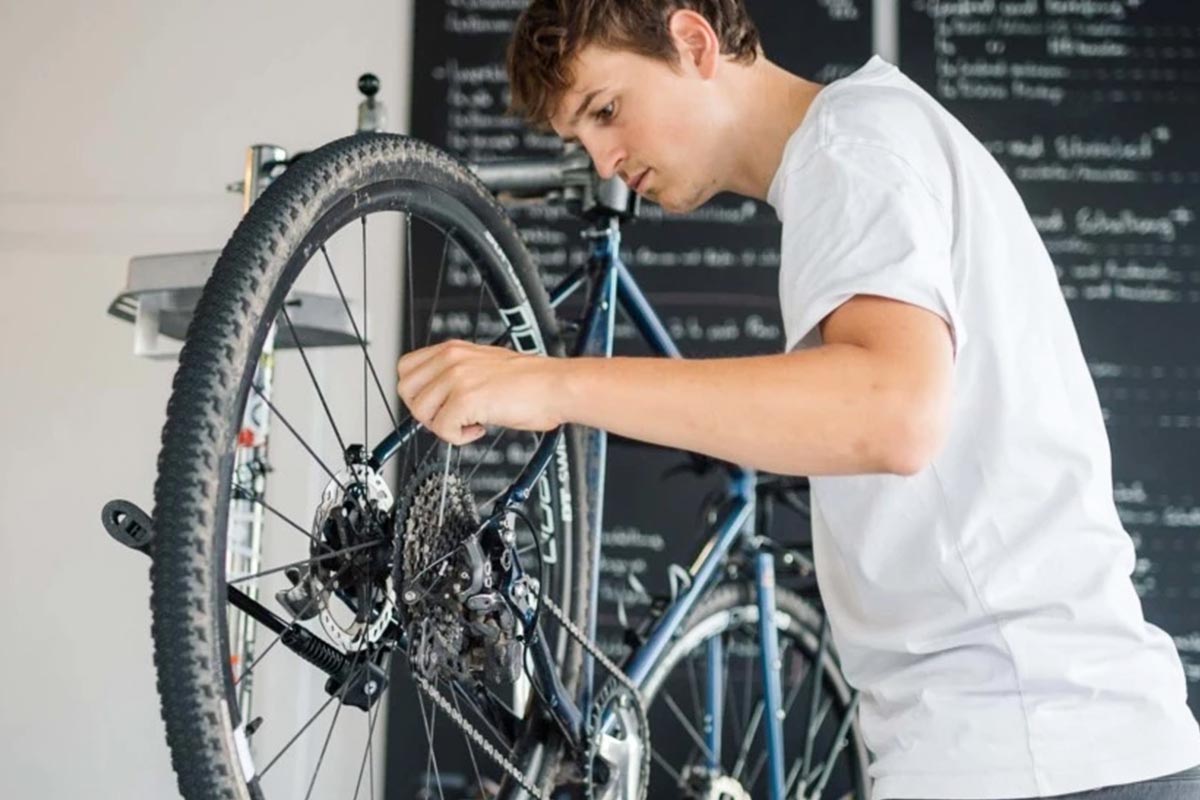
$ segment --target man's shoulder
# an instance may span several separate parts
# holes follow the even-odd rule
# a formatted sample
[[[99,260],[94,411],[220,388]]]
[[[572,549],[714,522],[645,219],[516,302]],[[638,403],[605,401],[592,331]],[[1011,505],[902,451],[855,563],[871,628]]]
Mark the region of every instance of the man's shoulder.
[[[815,106],[810,135],[788,151],[784,168],[785,184],[797,188],[807,184],[802,194],[812,202],[820,202],[826,194],[840,187],[852,192],[864,183],[874,185],[910,184],[923,186],[942,204],[950,197],[952,149],[956,147],[955,135],[938,104],[900,75],[898,81],[840,82],[827,88],[831,93]],[[811,193],[812,180],[820,181],[823,192]]]
[[[946,134],[944,113],[933,99],[901,75],[896,81],[852,83],[830,87],[837,89],[818,110],[819,143],[826,147],[873,146],[911,157],[944,143]]]

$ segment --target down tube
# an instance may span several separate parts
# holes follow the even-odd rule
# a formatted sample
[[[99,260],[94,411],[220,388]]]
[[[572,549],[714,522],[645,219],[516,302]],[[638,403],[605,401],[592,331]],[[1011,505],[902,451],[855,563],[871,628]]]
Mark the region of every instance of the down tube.
[[[753,510],[753,501],[747,497],[749,478],[742,477],[735,480],[735,489],[738,495],[718,525],[715,535],[706,543],[689,570],[692,580],[687,589],[669,606],[644,643],[631,657],[626,670],[627,674],[639,688],[643,687],[648,676],[661,658],[678,629],[697,601],[706,593],[734,543],[743,533],[743,529]]]

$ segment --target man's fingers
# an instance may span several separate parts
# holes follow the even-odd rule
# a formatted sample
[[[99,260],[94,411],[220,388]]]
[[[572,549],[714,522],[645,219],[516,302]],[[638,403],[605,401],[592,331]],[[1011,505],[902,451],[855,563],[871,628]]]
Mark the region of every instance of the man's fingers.
[[[434,429],[434,420],[449,396],[453,388],[453,384],[444,371],[428,381],[414,394],[410,392],[409,412],[428,428]]]
[[[462,441],[458,444],[462,445],[471,443],[485,436],[486,432],[485,426],[478,424],[473,424],[462,428]]]
[[[413,406],[415,399],[426,389],[428,384],[446,372],[456,359],[448,356],[447,350],[440,344],[405,355],[397,365],[398,382],[397,390],[410,412],[416,414]],[[419,357],[407,360],[414,356]]]
[[[484,425],[477,421],[477,415],[470,412],[471,404],[470,399],[461,395],[448,397],[430,421],[430,426],[440,438],[457,445],[463,445],[482,437],[486,432]]]
[[[397,374],[401,379],[419,370],[424,365],[435,359],[448,357],[452,359],[474,347],[471,343],[460,340],[451,339],[443,342],[414,350],[401,356],[397,364]]]

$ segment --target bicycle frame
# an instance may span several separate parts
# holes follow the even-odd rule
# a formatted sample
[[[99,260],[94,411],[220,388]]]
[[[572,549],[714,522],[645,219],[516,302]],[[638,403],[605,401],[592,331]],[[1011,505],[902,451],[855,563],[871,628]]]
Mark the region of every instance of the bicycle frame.
[[[756,552],[754,561],[758,594],[765,706],[777,710],[781,703],[774,593],[774,554],[757,549],[754,542],[755,472],[736,466],[730,470],[729,503],[709,538],[696,553],[689,568],[690,584],[676,597],[653,626],[644,644],[628,656],[623,668],[636,686],[642,688],[696,602],[708,591],[719,576],[719,568],[739,539]],[[594,242],[589,263],[562,281],[551,293],[551,304],[556,307],[583,284],[590,273],[592,290],[586,306],[585,321],[573,355],[612,355],[615,310],[620,306],[655,355],[678,358],[682,355],[619,255],[620,233],[616,220],[611,218],[606,226],[589,229],[585,234]],[[598,591],[603,505],[604,470],[607,436],[603,430],[594,430],[590,437],[587,474],[592,511],[591,530],[596,540],[592,551],[591,595],[588,634],[594,641]],[[724,678],[719,639],[709,644],[706,694],[709,767],[718,768],[721,736],[721,712]],[[781,800],[784,792],[781,720],[773,714],[763,714],[772,800]],[[579,707],[588,708],[593,694],[593,660],[586,652]],[[571,697],[560,696],[551,700],[551,710],[570,707]],[[560,724],[575,715],[559,713]]]
[[[657,619],[643,645],[630,654],[622,668],[640,690],[694,606],[718,578],[720,567],[738,541],[754,554],[765,708],[778,710],[782,704],[775,608],[774,554],[758,545],[754,519],[756,471],[736,466],[730,468],[728,502],[709,539],[698,549],[688,570],[691,581]],[[588,262],[564,278],[550,293],[551,306],[556,307],[583,286],[590,286],[581,330],[572,356],[611,356],[617,307],[623,310],[654,354],[677,359],[682,354],[619,255],[620,231],[617,217],[608,217],[583,233],[594,242]],[[577,752],[586,745],[586,713],[594,694],[594,660],[586,651],[579,698],[571,697],[560,680],[545,637],[534,635],[531,644],[533,672],[540,684],[546,707]],[[591,531],[596,541],[592,551],[590,610],[586,634],[594,641],[601,551],[607,433],[591,428],[586,455]],[[709,644],[706,693],[707,715],[706,735],[709,767],[719,767],[724,676],[720,641]],[[508,491],[496,501],[494,514],[524,502],[551,461],[561,436],[561,430],[544,437],[533,457]],[[784,800],[782,723],[776,713],[762,714],[766,746],[770,800]],[[382,465],[415,433],[419,425],[411,419],[376,446],[369,462]]]

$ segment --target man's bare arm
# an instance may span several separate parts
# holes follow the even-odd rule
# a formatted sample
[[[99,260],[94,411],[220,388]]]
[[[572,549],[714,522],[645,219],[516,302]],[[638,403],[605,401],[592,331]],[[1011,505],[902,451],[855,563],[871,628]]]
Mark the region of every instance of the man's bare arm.
[[[793,353],[756,357],[683,360],[654,358],[572,359],[562,362],[562,386],[559,410],[564,420],[602,428],[627,437],[694,451],[781,474],[812,475],[875,473],[913,474],[925,466],[940,447],[949,424],[952,389],[953,347],[949,328],[940,317],[924,309],[880,297],[858,295],[837,309],[822,322],[823,346]]]

